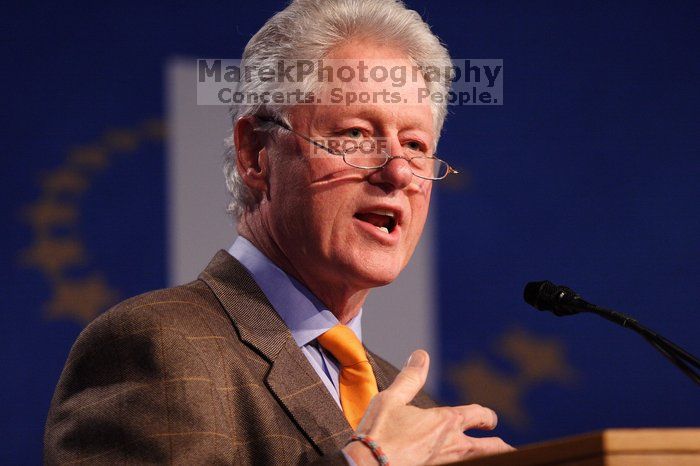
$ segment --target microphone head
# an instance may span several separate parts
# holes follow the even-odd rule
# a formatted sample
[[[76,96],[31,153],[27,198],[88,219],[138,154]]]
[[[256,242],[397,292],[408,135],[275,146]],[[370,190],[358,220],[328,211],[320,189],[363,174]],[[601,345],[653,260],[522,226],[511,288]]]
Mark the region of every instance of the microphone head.
[[[544,307],[549,300],[548,297],[551,296],[552,290],[555,286],[552,282],[546,281],[534,281],[526,284],[523,295],[526,303],[540,310],[545,310]]]
[[[576,300],[580,299],[578,295],[570,289],[564,286],[558,286],[549,281],[537,281],[527,283],[523,294],[525,302],[539,310],[544,311],[551,311],[558,316],[571,315],[580,312],[567,305]]]

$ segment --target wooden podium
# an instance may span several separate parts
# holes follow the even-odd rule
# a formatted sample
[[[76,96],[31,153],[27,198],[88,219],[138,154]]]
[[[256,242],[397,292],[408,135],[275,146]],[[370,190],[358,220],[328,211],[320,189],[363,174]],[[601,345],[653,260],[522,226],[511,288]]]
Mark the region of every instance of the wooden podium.
[[[453,464],[468,466],[551,466],[557,465],[574,466],[700,466],[700,428],[674,428],[672,429],[612,429],[525,446],[516,451],[494,456],[479,458]]]

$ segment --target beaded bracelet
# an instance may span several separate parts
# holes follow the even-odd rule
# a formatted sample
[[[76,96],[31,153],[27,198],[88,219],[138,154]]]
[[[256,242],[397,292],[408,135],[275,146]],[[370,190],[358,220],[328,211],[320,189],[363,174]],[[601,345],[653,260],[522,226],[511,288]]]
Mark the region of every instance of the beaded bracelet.
[[[370,449],[373,455],[378,462],[380,466],[389,466],[389,460],[387,455],[383,451],[379,445],[371,438],[363,434],[357,434],[352,436],[350,442],[356,441],[360,441]]]

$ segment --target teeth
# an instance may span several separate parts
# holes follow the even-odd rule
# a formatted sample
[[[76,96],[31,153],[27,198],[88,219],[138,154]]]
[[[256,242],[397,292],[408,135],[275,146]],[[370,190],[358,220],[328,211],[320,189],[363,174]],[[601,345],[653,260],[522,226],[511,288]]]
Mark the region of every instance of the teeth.
[[[388,216],[392,218],[395,216],[393,212],[386,210],[374,210],[369,212],[375,214]]]
[[[389,232],[388,228],[384,227],[376,227],[379,229],[384,232],[388,234]]]

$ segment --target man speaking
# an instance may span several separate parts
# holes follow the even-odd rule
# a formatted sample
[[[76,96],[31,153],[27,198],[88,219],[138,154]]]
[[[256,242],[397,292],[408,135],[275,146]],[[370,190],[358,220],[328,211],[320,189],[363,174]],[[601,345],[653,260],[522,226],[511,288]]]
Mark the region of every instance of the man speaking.
[[[120,303],[86,328],[72,349],[52,401],[45,433],[45,463],[310,464],[436,464],[510,450],[509,446],[496,437],[472,438],[464,430],[495,428],[496,414],[477,405],[438,408],[421,390],[429,369],[429,354],[418,349],[399,371],[365,348],[361,339],[362,306],[370,289],[393,282],[407,264],[419,240],[428,212],[432,185],[455,170],[434,154],[446,111],[444,100],[424,98],[425,92],[444,93],[449,89],[449,74],[409,73],[400,86],[384,79],[333,79],[334,71],[358,69],[360,63],[380,63],[390,69],[421,70],[450,68],[449,54],[417,14],[394,0],[297,0],[271,18],[246,46],[242,62],[266,73],[249,73],[237,89],[246,97],[245,104],[232,107],[233,131],[225,162],[226,183],[232,196],[230,210],[238,219],[238,237],[227,253],[221,250],[193,283],[148,293]],[[279,62],[289,63],[324,59],[331,72],[304,74],[304,82],[289,82],[273,74]],[[313,101],[293,102],[254,98],[296,88],[313,95]]]

